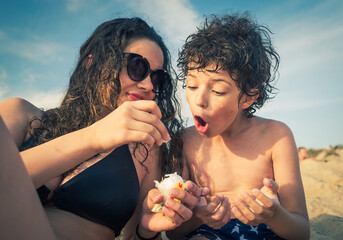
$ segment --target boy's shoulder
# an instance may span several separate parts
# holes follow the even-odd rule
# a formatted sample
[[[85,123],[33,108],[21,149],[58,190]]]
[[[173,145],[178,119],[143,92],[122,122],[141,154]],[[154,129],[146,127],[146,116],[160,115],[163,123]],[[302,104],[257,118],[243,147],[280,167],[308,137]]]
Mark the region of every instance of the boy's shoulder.
[[[288,126],[288,125],[283,122],[277,120],[264,118],[260,117],[253,117],[252,119],[253,121],[252,128],[256,128],[258,130],[262,132],[269,133],[275,136],[276,135],[285,135],[292,134],[291,130]]]
[[[284,123],[278,120],[265,118],[257,116],[254,116],[252,119],[256,125],[261,126],[269,127],[274,128],[287,128],[287,125]]]
[[[186,128],[185,128],[182,135],[183,136],[183,140],[190,138],[199,137],[200,137],[200,136],[195,128],[195,126],[191,126]]]
[[[195,127],[196,126],[192,126],[185,128],[182,135],[182,139],[185,145],[186,144],[190,142],[197,142],[201,141],[203,137],[199,134]]]

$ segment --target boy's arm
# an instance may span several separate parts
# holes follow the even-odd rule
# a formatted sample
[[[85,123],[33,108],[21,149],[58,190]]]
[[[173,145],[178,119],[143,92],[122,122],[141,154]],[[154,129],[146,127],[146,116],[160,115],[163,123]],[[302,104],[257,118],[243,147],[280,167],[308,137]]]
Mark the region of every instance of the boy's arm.
[[[297,158],[297,151],[292,133],[286,125],[278,123],[278,129],[274,129],[278,134],[276,143],[272,150],[272,155],[275,181],[279,184],[279,198],[268,195],[257,189],[253,189],[251,195],[247,193],[243,193],[241,198],[236,199],[236,206],[232,210],[236,217],[245,224],[254,225],[261,223],[265,223],[279,236],[286,239],[309,239],[309,222],[307,214],[304,192],[301,179],[299,167],[299,162]]]
[[[267,222],[267,224],[275,233],[284,238],[289,239],[309,239],[309,223],[303,186],[301,176],[298,158],[297,150],[293,135],[291,131],[287,126],[282,124],[279,131],[281,135],[279,141],[276,143],[272,153],[275,180],[279,185],[279,196],[281,205],[276,210],[274,217]]]

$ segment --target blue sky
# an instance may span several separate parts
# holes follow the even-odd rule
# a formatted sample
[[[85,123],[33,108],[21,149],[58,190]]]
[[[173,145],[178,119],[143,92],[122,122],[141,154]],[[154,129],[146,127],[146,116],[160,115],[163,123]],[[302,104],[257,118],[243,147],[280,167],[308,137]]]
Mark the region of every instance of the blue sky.
[[[341,71],[343,63],[343,0],[310,0],[300,1],[296,0],[280,1],[264,0],[256,1],[212,0],[89,0],[24,0],[20,1],[0,1],[0,102],[10,97],[19,97],[27,99],[39,107],[48,108],[58,106],[66,88],[77,59],[80,46],[98,25],[105,21],[118,17],[140,16],[155,27],[165,39],[175,62],[177,57],[177,53],[186,37],[195,30],[204,15],[235,11],[250,11],[259,23],[266,25],[273,31],[272,39],[275,47],[281,56],[280,75],[276,85],[279,90],[277,96],[260,110],[257,115],[285,122],[293,131],[297,145],[316,148],[326,148],[330,145],[343,144],[343,81]],[[190,112],[183,96],[185,92],[179,92],[182,97],[184,117],[190,117]]]

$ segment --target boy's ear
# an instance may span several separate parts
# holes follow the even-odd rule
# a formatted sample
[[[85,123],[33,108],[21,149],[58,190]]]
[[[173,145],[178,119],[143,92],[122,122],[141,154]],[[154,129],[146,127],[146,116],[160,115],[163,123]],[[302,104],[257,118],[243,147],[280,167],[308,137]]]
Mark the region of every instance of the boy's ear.
[[[252,105],[259,96],[259,92],[258,89],[252,89],[249,94],[250,94],[250,96],[246,94],[244,94],[240,101],[240,108],[242,109],[246,109]]]

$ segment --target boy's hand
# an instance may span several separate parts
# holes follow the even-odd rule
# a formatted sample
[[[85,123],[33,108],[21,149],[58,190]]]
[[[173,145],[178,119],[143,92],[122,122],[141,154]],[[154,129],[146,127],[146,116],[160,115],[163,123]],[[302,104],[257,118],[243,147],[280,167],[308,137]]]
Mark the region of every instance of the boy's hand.
[[[232,207],[232,212],[235,216],[238,219],[245,224],[252,225],[257,225],[265,222],[269,219],[273,217],[276,210],[280,204],[277,194],[279,187],[277,183],[271,179],[264,178],[263,182],[264,186],[260,190],[256,189],[252,189],[251,194],[244,192],[241,193],[241,197],[235,199],[236,206]]]
[[[145,199],[143,204],[142,217],[140,222],[140,226],[144,228],[146,231],[157,232],[172,230],[191,218],[193,214],[192,210],[198,203],[198,198],[201,196],[206,196],[210,191],[206,188],[199,188],[197,185],[190,181],[185,182],[185,188],[187,191],[179,189],[173,188],[170,190],[169,194],[171,198],[165,200],[164,205],[161,212],[157,212],[155,213],[151,211],[155,204],[161,203],[164,199],[164,196],[156,188],[149,191],[148,195]],[[172,199],[172,198],[176,198],[182,202],[178,202]]]
[[[204,197],[200,197],[198,205],[194,210],[194,214],[204,223],[213,228],[217,229],[225,225],[229,220],[231,216],[230,203],[227,197],[221,196],[216,196],[211,202],[207,203],[206,199]]]

